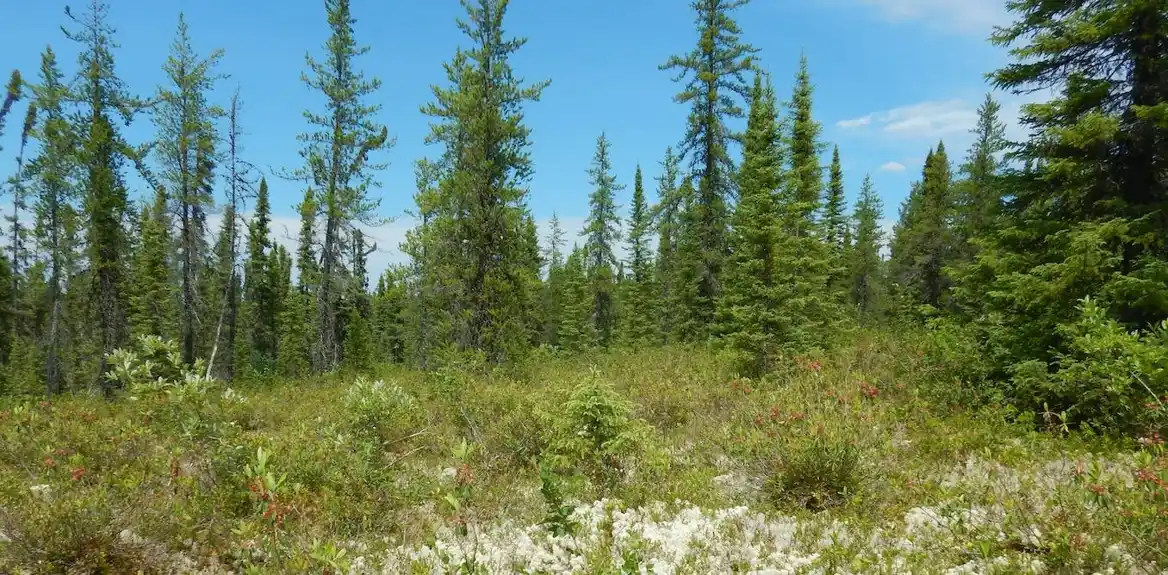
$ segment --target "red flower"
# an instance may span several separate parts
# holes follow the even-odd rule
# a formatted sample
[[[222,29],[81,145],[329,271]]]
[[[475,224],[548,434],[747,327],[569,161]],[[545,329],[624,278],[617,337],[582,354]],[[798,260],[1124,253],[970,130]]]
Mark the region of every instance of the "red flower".
[[[43,464],[47,467],[55,467],[56,463],[51,457],[47,456],[43,459]]]
[[[71,473],[73,481],[78,481],[86,475],[87,471],[84,467],[79,467],[72,469]]]

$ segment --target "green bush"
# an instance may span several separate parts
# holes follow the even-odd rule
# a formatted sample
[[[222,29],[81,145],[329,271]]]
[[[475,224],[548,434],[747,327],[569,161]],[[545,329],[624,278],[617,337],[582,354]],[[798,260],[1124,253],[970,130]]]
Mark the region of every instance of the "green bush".
[[[344,397],[344,408],[352,431],[363,438],[376,442],[384,446],[394,446],[421,429],[425,423],[425,411],[416,399],[399,385],[381,380],[372,381],[363,377],[359,377],[347,390]]]
[[[1085,298],[1079,306],[1080,316],[1077,321],[1059,326],[1059,333],[1066,343],[1067,350],[1056,355],[1051,363],[1035,360],[1019,363],[1014,367],[1013,392],[1018,402],[1058,413],[1063,423],[1088,426],[1101,431],[1140,432],[1163,429],[1164,423],[1163,397],[1168,393],[1168,321],[1148,333],[1127,332],[1090,298]]]
[[[766,485],[768,496],[777,505],[792,505],[818,511],[846,503],[859,492],[863,483],[863,474],[860,448],[852,441],[819,433],[807,440],[790,446],[775,467]]]
[[[634,417],[634,404],[624,398],[609,384],[600,381],[594,370],[589,378],[573,387],[551,429],[551,436],[548,442],[555,462],[561,467],[571,468],[584,474],[595,485],[606,491],[616,486],[638,456],[645,451],[652,429],[647,423]]]

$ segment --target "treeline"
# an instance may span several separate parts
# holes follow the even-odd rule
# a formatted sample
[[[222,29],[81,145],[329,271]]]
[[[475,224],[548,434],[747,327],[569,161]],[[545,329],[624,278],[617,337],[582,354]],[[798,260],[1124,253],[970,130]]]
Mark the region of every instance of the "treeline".
[[[93,0],[65,36],[83,49],[69,80],[48,48],[36,82],[13,74],[2,113],[28,101],[10,192],[8,244],[0,265],[0,347],[5,389],[16,394],[102,386],[107,354],[142,334],[179,340],[184,362],[205,358],[219,377],[317,373],[390,361],[430,368],[451,354],[474,352],[489,362],[514,361],[540,345],[566,350],[713,341],[731,355],[743,374],[758,376],[859,326],[927,324],[941,353],[954,353],[956,384],[970,401],[1004,400],[1080,423],[1123,428],[1145,423],[1168,389],[1163,323],[1168,314],[1168,119],[1168,1],[1111,0],[1092,3],[1025,0],[1010,5],[1017,23],[997,31],[991,41],[1013,47],[1016,61],[991,75],[995,87],[1017,93],[1053,88],[1053,100],[1024,107],[1025,142],[1007,142],[999,105],[990,95],[981,106],[972,146],[958,159],[938,141],[903,205],[891,237],[883,237],[881,197],[865,177],[855,206],[847,207],[838,146],[827,167],[806,58],[784,99],[733,17],[746,0],[693,0],[699,43],[660,65],[679,82],[675,102],[691,109],[680,144],[665,150],[654,182],[635,169],[628,215],[615,199],[630,175],[613,173],[607,136],[599,134],[590,171],[590,213],[580,238],[568,238],[554,217],[548,244],[541,247],[528,200],[532,163],[523,106],[540,98],[549,81],[521,83],[509,62],[526,41],[504,33],[505,0],[464,0],[466,44],[445,66],[446,82],[420,111],[433,119],[427,140],[438,152],[416,163],[416,225],[402,246],[410,263],[387,269],[369,289],[365,258],[373,249],[358,224],[378,224],[378,158],[394,143],[377,119],[380,82],[359,73],[366,47],[355,40],[349,0],[325,0],[330,38],[303,78],[328,104],[307,112],[301,166],[273,176],[302,182],[301,225],[295,254],[273,241],[267,183],[247,161],[241,137],[241,99],[211,103],[221,52],[198,56],[181,17],[165,70],[168,82],[151,98],[134,97],[115,72],[113,33],[103,3]],[[153,121],[158,137],[140,146],[124,140],[118,128],[140,114]],[[125,173],[134,169],[152,189],[139,207],[129,201]],[[213,208],[223,213],[220,230],[207,229]]]

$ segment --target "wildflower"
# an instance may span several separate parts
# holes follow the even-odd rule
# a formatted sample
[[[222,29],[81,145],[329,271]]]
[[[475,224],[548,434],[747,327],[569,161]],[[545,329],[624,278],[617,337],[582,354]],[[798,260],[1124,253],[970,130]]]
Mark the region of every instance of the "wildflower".
[[[49,467],[51,468],[56,466],[56,462],[49,456],[45,456],[45,457],[43,461],[44,466]]]
[[[83,466],[71,469],[71,474],[73,481],[78,481],[86,475],[87,471]]]

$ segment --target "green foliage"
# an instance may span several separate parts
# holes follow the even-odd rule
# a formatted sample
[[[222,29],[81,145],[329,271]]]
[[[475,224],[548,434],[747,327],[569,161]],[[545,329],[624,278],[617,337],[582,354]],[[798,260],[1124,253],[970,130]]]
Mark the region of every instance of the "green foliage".
[[[727,251],[728,205],[734,191],[735,166],[729,152],[731,133],[726,121],[745,115],[738,99],[748,100],[751,91],[744,74],[752,70],[757,49],[740,39],[741,30],[731,13],[747,4],[747,0],[694,0],[691,5],[700,42],[686,54],[671,56],[659,69],[676,71],[674,82],[684,82],[684,89],[673,97],[675,102],[691,106],[685,133],[679,149],[681,159],[689,157],[693,176],[697,179],[696,194],[687,208],[689,222],[682,233],[691,235],[692,249],[679,252],[677,266],[687,266],[695,275],[689,280],[693,283],[677,289],[698,291],[692,298],[686,298],[690,320],[700,324],[695,336],[703,335],[712,320],[715,303],[720,293],[722,268]]]
[[[593,328],[598,346],[606,347],[612,342],[616,328],[616,268],[618,263],[614,251],[615,245],[620,239],[620,223],[614,194],[625,187],[617,184],[615,175],[611,173],[611,162],[609,156],[609,142],[603,133],[597,139],[596,150],[589,173],[594,190],[589,197],[590,212],[581,236],[586,237],[583,249],[585,272],[591,286]]]
[[[649,251],[650,215],[645,199],[641,169],[638,164],[634,179],[634,187],[629,225],[629,258],[630,276],[622,285],[623,292],[622,303],[622,338],[625,342],[635,346],[651,344],[659,340],[657,323],[654,317],[658,308],[658,292],[653,267],[652,256]]]
[[[1084,298],[1079,307],[1080,317],[1074,322],[1059,326],[1059,333],[1066,343],[1066,351],[1056,354],[1049,365],[1036,359],[1015,365],[1012,381],[1014,400],[1023,405],[1043,405],[1061,415],[1062,422],[1089,426],[1096,429],[1138,432],[1167,429],[1162,397],[1168,395],[1168,323],[1164,323],[1145,333],[1126,331],[1091,298]]]
[[[399,385],[394,383],[387,383],[381,380],[371,381],[364,377],[359,377],[348,387],[343,399],[345,412],[349,418],[350,429],[359,436],[389,449],[419,430],[425,423],[425,412],[416,399]]]
[[[879,224],[883,209],[882,201],[873,187],[870,176],[865,176],[853,215],[855,234],[855,241],[850,251],[848,264],[850,301],[854,305],[861,326],[870,326],[876,323],[884,312],[886,291],[884,272],[885,267],[880,254],[883,243],[883,231]]]
[[[781,288],[776,282],[778,236],[780,232],[775,194],[779,186],[781,160],[777,146],[779,135],[775,120],[777,104],[771,86],[763,85],[761,77],[756,77],[745,141],[745,155],[739,177],[739,201],[732,218],[730,239],[731,253],[725,272],[726,286],[718,307],[718,324],[725,343],[735,357],[735,363],[744,375],[754,377],[769,371],[776,356],[784,344],[782,319],[779,313],[783,303]]]
[[[153,204],[143,207],[139,221],[139,242],[135,251],[131,270],[136,288],[130,296],[130,321],[133,334],[137,337],[151,335],[170,338],[177,335],[176,323],[177,315],[177,292],[171,270],[171,220],[169,216],[167,194],[160,188],[155,194]]]
[[[790,504],[816,511],[848,503],[863,486],[863,473],[860,449],[854,443],[839,437],[828,437],[818,434],[805,443],[784,454],[767,487],[771,500],[777,504]]]
[[[573,387],[550,431],[549,452],[556,468],[578,471],[590,480],[594,486],[604,491],[612,490],[622,481],[636,458],[645,451],[652,427],[634,416],[634,405],[618,393],[611,385],[601,381],[598,374],[594,371],[587,379]]]
[[[584,252],[577,248],[569,256],[563,271],[563,294],[562,313],[558,333],[558,341],[561,348],[571,351],[577,351],[595,346],[597,338],[592,313],[594,302],[589,290],[584,265]]]

